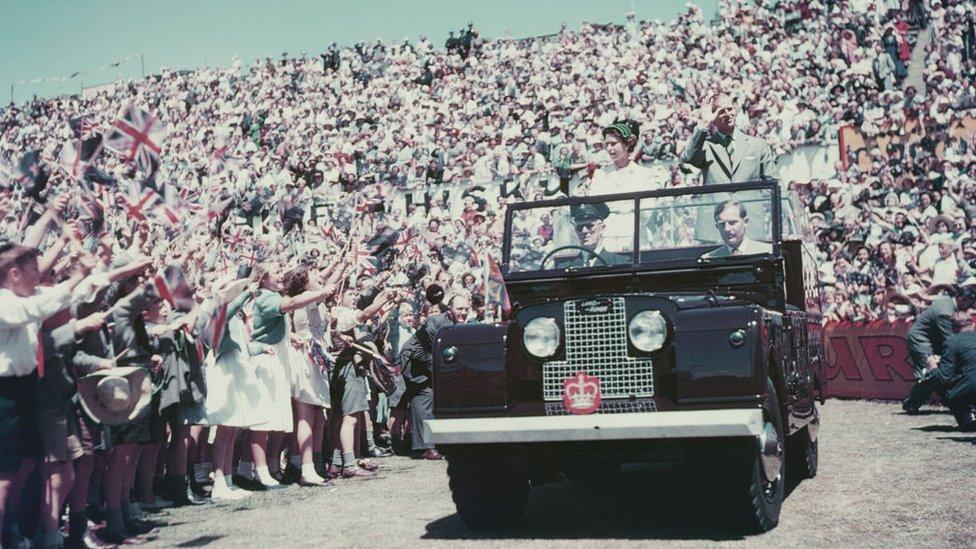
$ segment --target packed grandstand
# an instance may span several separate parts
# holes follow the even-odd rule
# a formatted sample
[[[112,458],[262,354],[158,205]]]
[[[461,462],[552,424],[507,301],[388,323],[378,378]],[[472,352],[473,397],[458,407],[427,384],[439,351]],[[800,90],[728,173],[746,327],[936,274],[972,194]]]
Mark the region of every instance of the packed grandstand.
[[[781,184],[799,195],[813,218],[826,321],[911,320],[945,290],[975,282],[976,263],[976,7],[963,0],[794,0],[751,2],[721,0],[714,19],[693,6],[669,22],[641,21],[629,13],[625,24],[592,24],[531,39],[484,38],[470,25],[441,48],[427,40],[328,45],[320,55],[285,56],[186,71],[174,70],[72,96],[33,100],[0,109],[0,365],[3,445],[0,455],[0,546],[21,546],[18,522],[38,505],[37,547],[90,546],[89,519],[100,524],[101,540],[120,544],[152,529],[138,517],[168,498],[179,504],[250,497],[238,489],[265,490],[289,482],[323,488],[335,478],[372,477],[383,440],[405,441],[411,424],[415,458],[443,459],[432,445],[419,446],[420,407],[432,405],[430,381],[407,397],[396,367],[365,371],[356,365],[396,362],[410,352],[429,361],[433,336],[419,320],[447,310],[455,321],[498,318],[506,305],[499,266],[505,211],[511,202],[586,192],[610,160],[603,135],[608,125],[628,139],[640,125],[633,159],[649,168],[648,187],[700,185],[704,176],[680,161],[682,150],[703,117],[698,109],[717,93],[735,103],[735,128],[764,140],[777,157]],[[541,214],[518,236],[534,253],[550,253],[569,220]],[[43,499],[20,502],[37,457],[42,456]],[[122,396],[127,412],[97,408],[102,388]],[[64,503],[70,508],[68,541],[59,532]],[[154,483],[158,456],[167,474]],[[282,445],[288,446],[288,467],[281,468]],[[150,399],[149,371],[159,392]]]
[[[741,110],[736,126],[767,141],[780,156],[810,144],[841,153],[816,179],[783,181],[801,194],[815,218],[829,319],[862,320],[910,317],[944,286],[968,279],[976,253],[976,185],[973,180],[973,6],[970,2],[859,1],[751,3],[724,0],[712,19],[693,6],[670,22],[628,20],[624,25],[584,24],[580,30],[527,39],[484,39],[466,29],[467,48],[445,51],[427,40],[331,46],[320,56],[269,58],[189,71],[167,71],[87,96],[35,99],[0,111],[0,163],[7,167],[0,234],[14,241],[37,214],[25,211],[23,197],[49,198],[70,190],[104,210],[104,220],[85,207],[68,207],[80,227],[102,229],[101,243],[121,251],[136,242],[145,253],[161,259],[173,241],[204,252],[197,278],[270,251],[272,242],[297,260],[326,263],[350,243],[334,226],[349,230],[351,212],[359,211],[354,247],[363,257],[358,272],[378,268],[420,292],[431,282],[484,299],[485,257],[498,255],[505,202],[552,195],[562,179],[570,190],[606,160],[600,130],[616,119],[636,119],[642,126],[636,161],[667,167],[660,172],[668,185],[694,184],[699,176],[680,167],[675,157],[693,129],[700,99],[720,90],[732,94]],[[79,121],[92,135],[110,130],[127,104],[166,127],[158,137],[159,154],[136,158],[107,151],[88,159],[77,145]],[[399,235],[382,262],[375,259],[376,247],[365,246],[386,225]],[[52,172],[43,192],[23,172]],[[874,65],[888,55],[896,70],[880,79]],[[540,221],[537,244],[546,245],[553,231]],[[98,231],[79,230],[85,245],[94,249]],[[158,199],[138,202],[141,187],[158,190]],[[144,215],[149,220],[136,231],[130,222]],[[359,285],[374,285],[370,277],[359,277]]]

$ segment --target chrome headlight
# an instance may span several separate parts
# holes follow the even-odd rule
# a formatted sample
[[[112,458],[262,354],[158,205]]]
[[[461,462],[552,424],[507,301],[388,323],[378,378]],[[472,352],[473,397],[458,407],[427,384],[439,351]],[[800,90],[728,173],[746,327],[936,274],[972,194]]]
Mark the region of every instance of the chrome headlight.
[[[660,349],[665,343],[667,336],[667,322],[660,312],[655,310],[647,310],[639,313],[632,318],[628,327],[628,333],[631,343],[640,351],[649,353]]]
[[[548,317],[539,317],[528,322],[525,327],[523,337],[523,343],[527,352],[534,357],[542,359],[550,357],[554,355],[559,347],[561,336],[560,330],[555,319]]]

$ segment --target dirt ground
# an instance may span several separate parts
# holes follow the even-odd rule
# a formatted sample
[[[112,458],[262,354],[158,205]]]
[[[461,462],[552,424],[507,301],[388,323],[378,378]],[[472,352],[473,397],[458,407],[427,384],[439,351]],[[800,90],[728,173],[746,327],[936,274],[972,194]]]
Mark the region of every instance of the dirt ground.
[[[565,482],[532,489],[523,526],[502,536],[479,536],[467,530],[456,514],[448,487],[445,463],[395,458],[383,460],[381,475],[376,479],[338,482],[334,492],[293,487],[256,495],[236,503],[165,510],[151,517],[160,526],[145,538],[146,547],[323,547],[414,547],[420,545],[448,547],[568,546],[591,547],[634,545],[681,546],[848,547],[974,547],[976,538],[976,435],[956,431],[952,417],[938,408],[920,416],[904,416],[897,404],[831,400],[822,408],[820,475],[795,486],[785,501],[779,526],[765,535],[743,537],[718,526],[686,487],[687,478],[665,471],[639,471],[626,473],[618,483],[599,487]]]

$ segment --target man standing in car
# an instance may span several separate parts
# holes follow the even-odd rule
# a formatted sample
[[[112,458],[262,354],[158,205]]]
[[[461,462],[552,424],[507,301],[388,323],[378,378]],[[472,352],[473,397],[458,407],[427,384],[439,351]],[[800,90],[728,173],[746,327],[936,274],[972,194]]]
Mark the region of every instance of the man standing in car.
[[[734,126],[738,110],[731,96],[724,93],[707,96],[700,107],[700,121],[691,138],[679,156],[681,164],[694,166],[703,172],[704,184],[714,184],[756,181],[776,177],[775,158],[769,145],[761,139],[747,135]]]

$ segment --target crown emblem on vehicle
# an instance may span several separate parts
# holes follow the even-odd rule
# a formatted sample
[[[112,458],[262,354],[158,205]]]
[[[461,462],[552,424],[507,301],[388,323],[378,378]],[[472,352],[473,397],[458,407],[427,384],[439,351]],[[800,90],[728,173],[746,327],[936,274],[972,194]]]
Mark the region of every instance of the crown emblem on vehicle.
[[[563,405],[571,414],[590,414],[597,410],[601,403],[600,379],[581,371],[576,373],[573,377],[565,379],[563,383]]]

